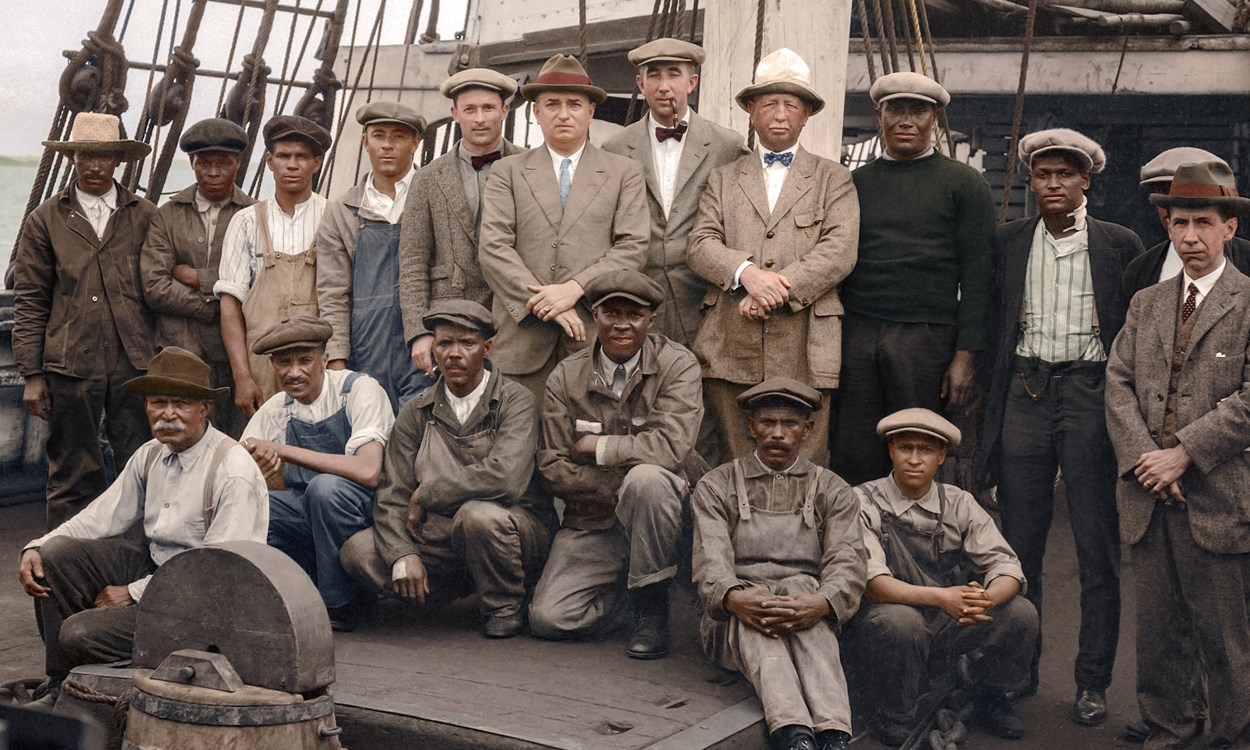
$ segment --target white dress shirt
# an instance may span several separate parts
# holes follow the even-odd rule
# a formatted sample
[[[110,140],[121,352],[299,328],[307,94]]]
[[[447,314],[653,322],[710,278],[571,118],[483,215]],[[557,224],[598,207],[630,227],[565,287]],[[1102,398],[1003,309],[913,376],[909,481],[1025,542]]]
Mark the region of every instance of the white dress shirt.
[[[285,392],[279,392],[263,403],[248,423],[242,435],[243,440],[250,438],[285,444],[287,424],[292,418],[311,423],[319,422],[346,408],[351,434],[344,450],[344,455],[354,455],[357,449],[374,440],[385,446],[395,420],[388,396],[380,384],[370,376],[362,374],[355,382],[345,401],[341,394],[342,387],[352,370],[326,370],[321,393],[310,405],[295,400],[287,407]]]
[[[393,224],[400,222],[406,202],[406,198],[416,169],[410,167],[405,176],[394,184],[395,194],[394,198],[378,190],[374,181],[374,176],[371,172],[365,182],[363,203],[371,212]]]
[[[1164,281],[1175,277],[1183,271],[1183,263],[1175,246],[1170,240],[1157,281]]]
[[[1223,258],[1218,268],[1202,277],[1195,280],[1185,271],[1181,291],[1181,302],[1182,306],[1187,297],[1189,284],[1192,283],[1197,287],[1196,304],[1200,306],[1225,269],[1227,261]]]
[[[561,164],[565,158],[572,160],[568,171],[571,184],[580,160],[585,148],[586,142],[583,142],[583,144],[578,150],[568,157],[562,156],[558,154],[548,146],[547,147],[550,156],[552,160],[553,168],[556,180],[558,186],[559,183],[561,168]]]
[[[256,204],[242,209],[234,214],[224,236],[219,271],[219,278],[214,287],[214,294],[219,298],[228,294],[243,302],[254,284],[259,270],[263,263],[264,252],[257,233]],[[287,215],[273,199],[266,201],[267,226],[274,251],[282,254],[295,255],[306,251],[312,244],[328,203],[323,196],[313,193],[308,200],[296,205],[292,215]]]
[[[770,165],[764,164],[764,154],[772,153],[760,145],[758,152],[765,179],[765,185],[770,213],[774,209],[790,167],[776,161]],[[743,271],[748,267],[755,264],[749,260],[743,262],[735,271],[733,289],[740,288],[740,278]],[[788,153],[795,154],[797,146],[783,151],[774,153]]]
[[[118,202],[118,192],[115,182],[106,194],[101,196],[85,192],[75,187],[75,196],[86,218],[91,225],[98,239],[103,238],[109,220],[113,212],[117,210]]]
[[[648,113],[647,122],[647,130],[652,148],[653,163],[661,195],[661,204],[665,217],[669,214],[674,196],[675,184],[679,169],[685,139],[670,138],[661,143],[656,136],[656,128],[663,127]],[[685,118],[680,118],[674,127],[689,125]]]
[[[486,389],[491,374],[489,369],[484,369],[482,379],[476,388],[464,397],[457,396],[449,390],[444,382],[444,394],[459,422],[463,426],[470,415],[479,403]]]

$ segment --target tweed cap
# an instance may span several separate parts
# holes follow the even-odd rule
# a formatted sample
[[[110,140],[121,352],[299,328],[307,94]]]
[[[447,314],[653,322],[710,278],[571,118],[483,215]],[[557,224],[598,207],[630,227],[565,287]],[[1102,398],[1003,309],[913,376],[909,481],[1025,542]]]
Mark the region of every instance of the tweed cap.
[[[1250,199],[1238,195],[1234,175],[1227,163],[1217,160],[1181,165],[1174,173],[1169,193],[1149,195],[1151,204],[1164,207],[1175,207],[1198,208],[1218,206],[1227,206],[1244,213],[1250,211]]]
[[[229,387],[211,388],[210,366],[193,353],[177,346],[164,347],[151,361],[146,374],[125,382],[122,387],[129,392],[144,396],[169,396],[209,400],[229,394]]]
[[[873,83],[869,93],[871,100],[878,105],[889,100],[901,98],[917,99],[933,104],[939,109],[945,108],[950,102],[950,94],[945,88],[931,78],[922,74],[913,72],[899,72],[882,76]]]
[[[812,115],[818,112],[825,106],[825,100],[814,90],[810,68],[798,54],[787,48],[781,48],[764,57],[756,68],[754,82],[739,91],[735,98],[740,107],[746,111],[748,101],[760,95],[774,93],[784,93],[794,95],[810,103]]]
[[[42,145],[50,149],[63,153],[77,152],[92,153],[119,152],[123,161],[134,161],[151,153],[151,147],[143,142],[122,138],[120,120],[116,115],[98,113],[82,112],[75,116],[69,139],[65,141],[43,141]]]
[[[332,141],[331,134],[313,121],[303,117],[291,115],[278,115],[270,119],[263,128],[263,137],[266,149],[271,151],[274,143],[283,140],[302,140],[310,145],[315,155],[322,155],[330,148]]]
[[[181,150],[189,155],[211,151],[226,152],[237,155],[242,153],[247,147],[249,141],[247,132],[239,125],[232,121],[222,118],[208,118],[195,123],[184,132],[179,143]]]
[[[460,299],[439,301],[422,316],[422,322],[426,329],[432,331],[437,324],[444,323],[468,330],[477,330],[487,339],[493,338],[497,330],[492,314],[484,306],[470,300]]]
[[[1178,147],[1164,151],[1141,167],[1140,174],[1141,185],[1171,182],[1175,172],[1182,164],[1212,161],[1224,161],[1212,153],[1202,149],[1191,147]]]
[[[252,353],[259,356],[271,355],[284,350],[296,348],[310,348],[323,346],[332,336],[333,329],[330,324],[319,318],[307,315],[297,315],[283,320],[268,329],[253,343]]]
[[[520,86],[523,97],[532,102],[537,100],[538,96],[544,92],[561,91],[579,93],[588,96],[593,103],[600,104],[606,100],[607,94],[602,88],[595,86],[578,60],[574,56],[557,54],[547,60],[534,82]]]
[[[659,284],[647,275],[635,270],[619,270],[597,276],[587,283],[584,293],[592,308],[597,307],[608,300],[617,297],[625,298],[640,305],[647,306],[654,310],[661,304],[664,298],[663,290]]]
[[[514,79],[496,71],[485,68],[470,68],[456,73],[444,80],[439,86],[440,93],[445,97],[453,100],[457,93],[466,88],[484,88],[497,91],[501,94],[505,103],[510,101],[515,95],[518,89],[518,85]]]
[[[706,58],[706,53],[703,48],[690,42],[678,39],[665,37],[656,39],[630,51],[627,56],[630,64],[636,67],[641,67],[647,64],[657,62],[687,62],[696,67],[701,66]]]
[[[366,128],[370,125],[390,123],[405,126],[412,130],[420,137],[426,130],[426,121],[412,106],[393,101],[375,101],[367,104],[357,110],[356,115],[357,122]]]
[[[813,411],[821,409],[822,399],[820,392],[813,388],[795,380],[782,377],[772,377],[741,393],[737,398],[737,402],[740,407],[746,409],[752,408],[756,402],[768,399],[780,399],[792,402],[796,407]]]
[[[1031,166],[1032,160],[1041,154],[1058,151],[1073,154],[1079,158],[1085,170],[1098,174],[1105,168],[1106,158],[1104,151],[1097,143],[1088,137],[1074,130],[1059,128],[1040,131],[1028,134],[1021,138],[1018,145],[1018,155],[1022,162]]]
[[[961,443],[961,431],[953,424],[935,412],[922,408],[907,408],[886,416],[877,423],[876,432],[879,437],[886,438],[898,433],[913,432],[922,434],[942,440],[948,447],[953,449]]]

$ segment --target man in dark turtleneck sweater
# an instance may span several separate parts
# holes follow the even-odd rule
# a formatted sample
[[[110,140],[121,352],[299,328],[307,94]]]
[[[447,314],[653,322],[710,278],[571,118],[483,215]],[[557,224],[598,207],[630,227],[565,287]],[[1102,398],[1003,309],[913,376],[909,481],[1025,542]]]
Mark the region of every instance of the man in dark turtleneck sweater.
[[[994,280],[995,218],[989,186],[979,172],[934,150],[932,143],[938,112],[949,103],[950,95],[940,84],[918,73],[904,72],[881,77],[871,89],[885,151],[881,157],[853,172],[861,210],[858,265],[840,288],[845,309],[839,415],[834,433],[833,469],[852,485],[885,475],[891,465],[875,437],[875,424],[884,416],[904,408],[921,407],[938,412],[963,407],[971,395],[975,374],[975,357],[986,345],[988,315]]]

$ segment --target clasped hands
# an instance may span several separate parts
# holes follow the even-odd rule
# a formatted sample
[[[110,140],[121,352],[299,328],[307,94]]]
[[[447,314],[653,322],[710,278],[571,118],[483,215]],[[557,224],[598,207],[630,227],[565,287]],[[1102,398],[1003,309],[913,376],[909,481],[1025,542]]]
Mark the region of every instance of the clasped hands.
[[[1175,502],[1186,503],[1179,481],[1191,462],[1191,458],[1186,448],[1179,444],[1171,448],[1153,450],[1142,454],[1134,466],[1134,474],[1140,485],[1158,499],[1167,503]]]
[[[965,585],[959,585],[938,589],[938,603],[943,612],[961,627],[981,625],[993,622],[993,617],[988,613],[995,605],[984,587],[977,580]]]
[[[784,275],[761,269],[754,265],[748,265],[739,276],[739,283],[748,293],[739,303],[739,313],[747,320],[767,320],[769,312],[779,308],[789,302],[791,283]]]
[[[774,594],[762,587],[732,589],[726,596],[724,601],[726,609],[746,625],[770,638],[775,638],[784,633],[809,629],[833,613],[827,598],[819,594],[783,595]]]
[[[586,340],[585,326],[581,318],[573,308],[585,293],[582,287],[575,279],[558,284],[538,285],[527,285],[527,290],[534,294],[527,302],[527,309],[536,317],[545,322],[557,322],[569,337],[581,342]]]

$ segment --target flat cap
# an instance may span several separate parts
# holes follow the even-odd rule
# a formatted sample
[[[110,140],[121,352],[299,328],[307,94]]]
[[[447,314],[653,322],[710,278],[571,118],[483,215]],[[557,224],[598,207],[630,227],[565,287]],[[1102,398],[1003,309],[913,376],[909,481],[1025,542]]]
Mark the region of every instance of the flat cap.
[[[426,121],[412,106],[393,101],[376,101],[367,104],[357,110],[356,117],[358,123],[365,127],[370,125],[390,123],[405,126],[412,130],[420,137],[426,130]]]
[[[505,102],[509,102],[515,95],[518,89],[518,84],[514,79],[496,71],[485,68],[470,68],[456,73],[444,80],[439,86],[440,93],[447,98],[454,98],[459,91],[470,87],[484,88],[497,91],[501,94]]]
[[[820,392],[813,388],[795,380],[782,377],[772,377],[741,393],[737,398],[738,405],[745,409],[751,408],[757,401],[768,399],[779,399],[791,402],[797,407],[814,411],[822,407],[822,398]]]
[[[333,329],[330,324],[319,318],[307,315],[299,315],[284,319],[267,330],[254,343],[252,349],[253,354],[260,356],[270,355],[287,349],[298,348],[309,348],[323,346],[332,335]]]
[[[208,118],[195,123],[184,131],[179,143],[181,150],[190,155],[203,152],[218,151],[240,154],[247,148],[249,141],[247,131],[234,122],[223,118]]]
[[[869,95],[875,105],[897,98],[905,98],[918,99],[935,105],[939,109],[945,108],[950,103],[950,95],[945,88],[928,76],[913,72],[899,72],[882,76],[875,81],[870,89]]]
[[[1033,158],[1044,153],[1059,151],[1073,154],[1079,158],[1087,171],[1099,174],[1105,168],[1106,156],[1100,145],[1088,137],[1074,130],[1059,128],[1040,131],[1028,134],[1021,138],[1018,145],[1018,157],[1026,164],[1031,165]]]
[[[640,305],[644,305],[653,309],[657,308],[664,298],[663,290],[659,284],[647,275],[635,270],[619,270],[599,275],[588,282],[584,290],[585,296],[593,308],[615,297],[625,298]]]
[[[311,120],[303,117],[291,115],[278,115],[270,119],[263,128],[263,138],[267,150],[272,150],[274,143],[283,140],[303,140],[312,147],[314,155],[323,155],[330,147],[333,138],[329,132]]]
[[[439,323],[448,324],[468,330],[477,330],[487,339],[493,338],[497,329],[491,313],[483,306],[473,301],[461,299],[439,301],[422,316],[422,322],[426,329],[431,331]]]
[[[1223,160],[1214,154],[1202,149],[1191,147],[1178,147],[1164,151],[1141,167],[1140,174],[1141,185],[1171,182],[1175,171],[1183,164]]]
[[[922,408],[907,408],[886,416],[877,423],[876,432],[879,437],[886,438],[897,433],[914,432],[930,436],[942,440],[950,449],[958,446],[962,438],[960,430],[952,423],[933,411]]]
[[[627,56],[631,65],[638,67],[655,62],[687,62],[697,67],[702,65],[706,58],[706,53],[703,48],[690,42],[668,37],[656,39],[630,51]]]

